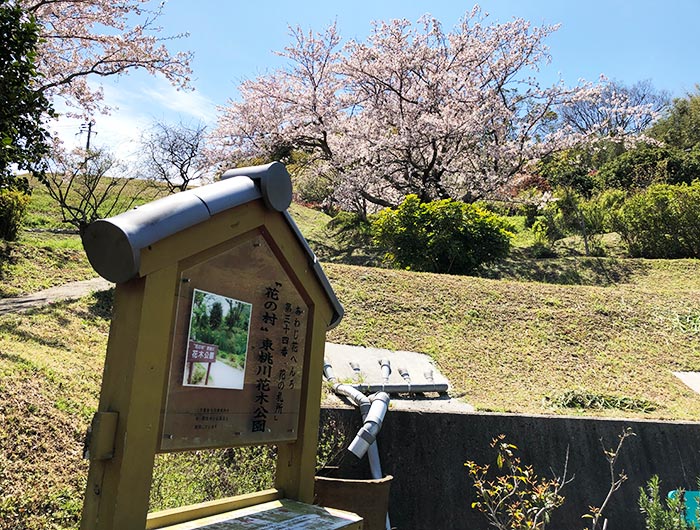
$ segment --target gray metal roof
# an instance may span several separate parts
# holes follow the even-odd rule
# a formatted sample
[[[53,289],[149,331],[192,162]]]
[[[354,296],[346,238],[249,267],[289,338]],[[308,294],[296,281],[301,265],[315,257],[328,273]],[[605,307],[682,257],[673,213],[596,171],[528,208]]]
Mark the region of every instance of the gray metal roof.
[[[343,317],[344,311],[317,259],[301,232],[287,211],[292,199],[291,179],[284,165],[277,161],[266,165],[238,168],[224,172],[221,181],[166,197],[141,206],[110,218],[97,220],[87,228],[83,237],[83,245],[92,266],[105,279],[118,283],[127,281],[138,276],[141,250],[163,239],[207,220],[216,214],[261,198],[268,208],[281,213],[307,254],[310,265],[332,304],[335,311],[328,328],[335,327]]]

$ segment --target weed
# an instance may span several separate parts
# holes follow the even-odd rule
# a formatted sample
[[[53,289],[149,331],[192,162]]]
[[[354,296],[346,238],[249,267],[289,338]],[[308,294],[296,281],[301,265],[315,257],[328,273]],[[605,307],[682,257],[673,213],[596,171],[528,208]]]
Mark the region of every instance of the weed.
[[[689,334],[700,334],[700,311],[693,311],[693,312],[682,314],[676,314],[675,326],[683,332]]]
[[[546,397],[545,401],[554,407],[573,408],[582,410],[599,409],[615,409],[629,411],[634,411],[647,413],[656,410],[659,405],[649,400],[643,399],[597,393],[580,390],[569,390],[552,397]]]

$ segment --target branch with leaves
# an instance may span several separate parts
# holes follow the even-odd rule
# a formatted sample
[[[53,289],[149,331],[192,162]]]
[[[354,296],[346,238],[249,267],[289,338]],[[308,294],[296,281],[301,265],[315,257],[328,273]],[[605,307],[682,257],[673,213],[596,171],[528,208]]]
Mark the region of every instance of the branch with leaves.
[[[563,504],[564,498],[560,493],[562,488],[574,478],[567,477],[568,457],[568,449],[561,476],[550,479],[538,477],[531,466],[524,466],[516,455],[517,447],[505,441],[505,435],[502,434],[492,440],[491,447],[496,449],[496,462],[499,472],[493,479],[489,479],[490,466],[477,464],[471,460],[465,463],[473,483],[478,500],[472,503],[472,507],[485,514],[491,526],[500,530],[544,530],[552,512]]]

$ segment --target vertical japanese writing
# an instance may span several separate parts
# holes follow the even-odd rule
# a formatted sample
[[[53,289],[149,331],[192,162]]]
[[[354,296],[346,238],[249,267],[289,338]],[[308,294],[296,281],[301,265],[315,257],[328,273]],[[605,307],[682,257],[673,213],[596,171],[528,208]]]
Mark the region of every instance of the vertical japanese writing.
[[[286,292],[286,284],[275,282],[264,287],[263,298],[257,314],[257,323],[260,332],[256,352],[257,357],[255,388],[251,428],[253,432],[271,432],[278,426],[284,429],[289,429],[287,418],[293,419],[297,412],[298,400],[297,394],[300,390],[304,356],[303,352],[305,321],[305,309],[295,299],[295,292]]]
[[[290,353],[290,361],[289,380],[288,385],[290,389],[294,389],[298,387],[298,375],[297,370],[299,351],[299,342],[301,339],[301,319],[304,312],[302,308],[298,306],[294,307],[292,323]]]
[[[277,387],[274,410],[275,419],[284,412],[285,402],[285,391],[299,389],[300,367],[298,359],[300,355],[299,351],[302,323],[302,316],[305,310],[288,302],[282,305],[280,348],[280,354],[283,359],[282,365],[278,371],[276,379]]]
[[[255,405],[251,426],[252,432],[266,432],[270,404],[271,380],[273,373],[275,346],[271,337],[278,320],[277,313],[281,283],[275,281],[274,285],[266,287],[263,306],[264,311],[260,316],[261,326],[259,330],[263,332],[257,351],[257,359],[255,393],[254,401]]]

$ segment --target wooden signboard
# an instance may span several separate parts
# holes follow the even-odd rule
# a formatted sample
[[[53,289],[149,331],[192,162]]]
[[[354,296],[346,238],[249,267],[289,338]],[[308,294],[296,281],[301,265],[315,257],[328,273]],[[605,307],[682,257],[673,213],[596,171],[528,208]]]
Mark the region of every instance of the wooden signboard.
[[[117,283],[100,402],[88,444],[90,464],[81,525],[81,530],[142,530],[178,524],[192,525],[203,518],[275,500],[312,502],[325,332],[342,317],[342,309],[318,263],[286,210],[291,201],[291,179],[281,163],[237,169],[226,180],[170,196],[90,225],[83,240],[90,262],[102,276]],[[147,514],[155,453],[276,443],[277,447],[275,489]],[[285,517],[295,524],[300,520],[284,505],[279,511],[286,529]],[[251,529],[255,519],[237,519]]]
[[[308,306],[291,277],[284,269],[263,235],[258,233],[246,238],[232,248],[211,250],[183,262],[179,275],[180,281],[160,446],[161,452],[291,441],[297,439],[308,315]]]

